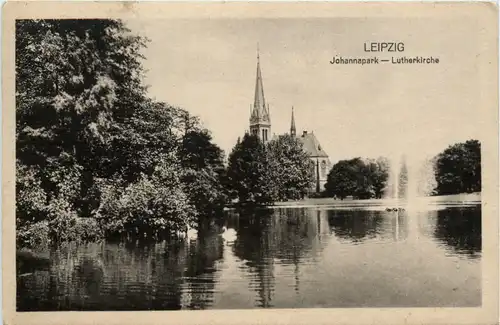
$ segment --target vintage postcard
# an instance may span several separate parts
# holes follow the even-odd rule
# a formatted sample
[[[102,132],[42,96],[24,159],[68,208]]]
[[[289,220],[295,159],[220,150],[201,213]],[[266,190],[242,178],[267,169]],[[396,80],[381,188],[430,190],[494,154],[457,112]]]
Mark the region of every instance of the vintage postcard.
[[[294,2],[268,3],[12,2],[4,6],[3,23],[3,312],[5,324],[483,324],[498,324],[498,8],[493,3],[362,3]]]

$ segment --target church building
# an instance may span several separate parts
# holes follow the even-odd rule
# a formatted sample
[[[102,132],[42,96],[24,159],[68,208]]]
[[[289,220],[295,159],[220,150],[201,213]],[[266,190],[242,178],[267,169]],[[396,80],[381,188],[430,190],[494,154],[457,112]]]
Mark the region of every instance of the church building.
[[[327,180],[328,173],[331,167],[331,163],[328,155],[321,146],[313,132],[303,131],[302,134],[297,134],[293,107],[292,106],[291,119],[290,134],[298,139],[302,142],[304,150],[308,153],[309,157],[314,163],[314,174],[315,180],[314,185],[311,191],[317,193],[323,191]],[[269,106],[265,101],[259,54],[257,57],[257,66],[254,102],[251,108],[250,119],[250,133],[256,136],[265,143],[271,140],[271,122]]]

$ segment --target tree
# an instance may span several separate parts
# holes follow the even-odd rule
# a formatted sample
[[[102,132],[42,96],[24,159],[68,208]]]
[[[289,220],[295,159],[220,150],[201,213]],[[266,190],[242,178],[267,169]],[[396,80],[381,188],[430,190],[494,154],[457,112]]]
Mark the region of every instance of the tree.
[[[274,180],[271,172],[271,165],[266,153],[266,146],[254,135],[245,134],[242,140],[237,143],[230,154],[227,175],[227,182],[231,198],[236,198],[242,204],[268,204],[274,201],[276,190]]]
[[[327,177],[327,182],[325,185],[326,194],[331,196],[335,196],[341,199],[343,199],[350,195],[354,194],[358,186],[358,177],[359,171],[358,167],[361,160],[360,158],[356,158],[349,160],[342,160],[336,163],[332,168],[329,173]]]
[[[352,169],[353,176],[356,180],[356,186],[354,191],[352,194],[354,198],[359,199],[367,199],[371,198],[375,196],[375,190],[372,181],[372,171],[371,167],[373,166],[359,158],[352,161]]]
[[[142,52],[147,40],[130,32],[121,21],[106,19],[93,20],[16,20],[16,140],[17,170],[16,186],[18,198],[16,202],[18,227],[29,227],[34,223],[46,221],[53,236],[68,239],[74,238],[70,232],[78,223],[98,228],[97,220],[102,229],[108,232],[121,232],[136,227],[151,232],[161,229],[174,231],[192,220],[196,214],[189,199],[189,192],[183,181],[185,166],[177,154],[184,136],[198,126],[197,118],[191,116],[184,110],[151,100],[146,95],[146,87],[143,83]]]
[[[131,35],[121,22],[112,20],[18,20],[16,24],[16,78],[17,156],[23,164],[45,167],[73,164],[82,167],[82,182],[86,185],[91,182],[92,174],[100,169],[102,161],[100,157],[103,153],[113,148],[107,140],[107,135],[113,130],[113,119],[120,115],[130,115],[138,105],[144,101],[145,88],[141,83],[142,69],[139,61],[141,57],[139,51],[144,45],[144,39]],[[49,195],[56,185],[45,177],[42,182]]]
[[[224,153],[217,145],[213,144],[211,136],[207,130],[193,130],[188,132],[183,136],[181,145],[178,153],[184,172],[182,177],[185,188],[191,203],[197,210],[201,216],[210,216],[221,212],[227,200],[226,189],[224,186],[225,170],[223,161]]]
[[[186,133],[182,138],[179,152],[178,153],[180,159],[183,167],[198,170],[210,167],[220,172],[224,167],[224,152],[216,145],[212,142],[212,138],[208,130],[193,130]]]
[[[458,143],[450,146],[436,157],[436,169],[437,193],[443,195],[448,194],[469,193],[481,191],[481,146],[479,141],[475,140],[469,140],[464,143]]]
[[[273,175],[276,199],[280,201],[302,199],[310,189],[314,181],[313,163],[309,158],[307,154],[302,147],[302,143],[295,138],[289,135],[283,135],[269,142],[267,146],[267,150],[271,166],[271,172]]]
[[[333,166],[328,175],[325,187],[327,195],[334,196],[343,199],[348,196],[352,196],[358,199],[381,198],[387,185],[388,173],[388,160],[384,158],[379,158],[376,160],[368,159],[364,160],[360,158],[356,158],[349,160],[342,160],[338,162]]]
[[[106,154],[116,149],[109,136],[117,130],[115,120],[128,118],[144,100],[145,88],[141,83],[142,72],[140,50],[145,44],[143,38],[131,35],[121,22],[113,20],[17,20],[16,25],[16,150],[19,171],[25,166],[36,171],[40,189],[45,193],[46,217],[62,221],[61,216],[89,216],[93,199],[88,192],[96,177],[107,177]],[[32,216],[26,209],[19,206],[18,215],[20,222],[30,220]],[[20,185],[24,180],[21,176],[16,182]]]
[[[381,199],[384,194],[387,188],[387,180],[388,182],[390,164],[388,159],[384,157],[380,157],[374,161],[370,160],[370,166],[372,181],[373,188],[375,193],[375,198]]]

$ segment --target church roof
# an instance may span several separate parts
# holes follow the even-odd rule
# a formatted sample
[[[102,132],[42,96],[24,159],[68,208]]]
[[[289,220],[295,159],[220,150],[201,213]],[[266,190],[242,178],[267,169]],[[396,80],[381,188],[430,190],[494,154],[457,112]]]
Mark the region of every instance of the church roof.
[[[315,136],[314,133],[308,133],[304,131],[304,133],[300,136],[297,137],[302,141],[304,150],[308,153],[310,157],[323,157],[328,158],[328,154],[324,151],[320,144],[318,140]]]

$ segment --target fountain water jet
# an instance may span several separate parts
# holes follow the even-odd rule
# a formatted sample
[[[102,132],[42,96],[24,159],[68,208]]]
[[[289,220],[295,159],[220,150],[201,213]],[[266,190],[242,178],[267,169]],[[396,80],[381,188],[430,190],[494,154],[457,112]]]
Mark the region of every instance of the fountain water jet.
[[[434,188],[436,183],[433,164],[430,160],[423,158],[419,158],[402,154],[397,154],[390,157],[389,169],[389,173],[385,195],[385,199],[389,201],[394,207],[399,208],[404,206],[404,209],[420,210],[430,206],[425,198],[429,196]]]

